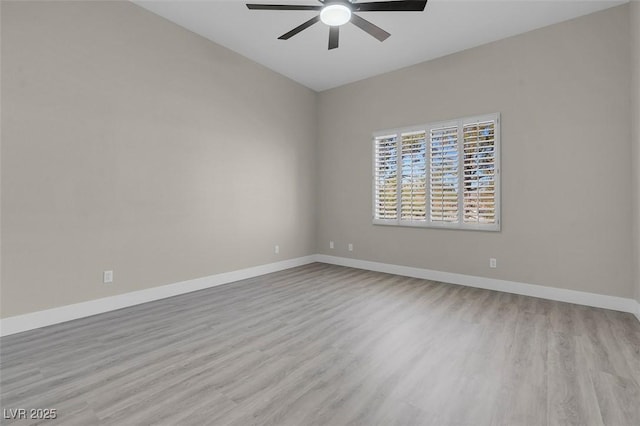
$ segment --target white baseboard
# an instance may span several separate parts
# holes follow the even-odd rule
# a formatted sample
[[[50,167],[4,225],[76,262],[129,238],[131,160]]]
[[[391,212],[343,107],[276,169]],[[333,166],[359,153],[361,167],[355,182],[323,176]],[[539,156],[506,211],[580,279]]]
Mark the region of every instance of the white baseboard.
[[[315,256],[307,256],[287,260],[209,276],[137,291],[99,299],[64,306],[6,318],[0,320],[0,336],[5,336],[42,327],[102,313],[144,303],[208,288],[287,269],[315,262]]]
[[[317,254],[204,277],[104,298],[79,303],[17,316],[0,319],[0,336],[5,336],[140,304],[250,278],[315,262],[319,262],[393,274],[437,281],[536,297],[540,298],[632,313],[640,320],[640,303],[631,299],[509,281],[390,264]]]
[[[598,294],[545,286],[481,277],[411,267],[318,254],[314,259],[319,262],[393,274],[473,287],[541,298],[546,299],[620,311],[634,314],[640,322],[640,303],[633,299]]]

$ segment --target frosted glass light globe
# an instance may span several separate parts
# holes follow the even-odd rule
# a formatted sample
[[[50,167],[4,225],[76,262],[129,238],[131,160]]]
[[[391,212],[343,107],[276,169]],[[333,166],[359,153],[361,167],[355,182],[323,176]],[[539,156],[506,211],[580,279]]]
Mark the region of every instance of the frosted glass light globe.
[[[320,14],[320,18],[323,23],[329,26],[340,26],[350,21],[351,16],[351,12],[350,8],[345,5],[341,4],[331,4],[326,6],[321,10]]]

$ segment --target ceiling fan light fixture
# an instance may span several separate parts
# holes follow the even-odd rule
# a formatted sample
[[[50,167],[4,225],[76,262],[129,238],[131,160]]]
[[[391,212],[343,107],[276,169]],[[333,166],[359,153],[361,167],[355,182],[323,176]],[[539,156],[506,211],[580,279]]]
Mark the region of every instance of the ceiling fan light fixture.
[[[350,8],[343,4],[329,4],[322,8],[320,15],[320,20],[325,24],[329,26],[340,26],[345,24],[350,21],[352,12]]]
[[[353,4],[353,0],[318,0],[322,5],[294,5],[272,4],[257,4],[249,3],[245,5],[250,9],[257,10],[300,11],[319,11],[320,13],[277,38],[281,40],[287,40],[304,30],[321,21],[330,27],[329,36],[328,51],[337,48],[339,44],[339,27],[350,22],[381,42],[387,39],[391,34],[353,12],[423,12],[428,0],[401,0],[361,1]]]

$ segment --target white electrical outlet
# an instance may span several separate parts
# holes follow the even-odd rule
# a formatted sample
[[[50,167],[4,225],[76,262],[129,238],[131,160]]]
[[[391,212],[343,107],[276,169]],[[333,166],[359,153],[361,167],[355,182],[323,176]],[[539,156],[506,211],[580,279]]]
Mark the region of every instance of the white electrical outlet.
[[[274,252],[275,254],[279,254],[280,249],[279,246],[280,245],[275,245],[274,248]]]
[[[112,283],[113,281],[113,272],[112,270],[108,270],[103,272],[103,283]]]
[[[334,249],[334,242],[332,241],[329,242],[329,247],[330,249]]]
[[[351,243],[348,244],[348,249],[349,251],[353,251],[353,244]]]
[[[497,262],[496,258],[490,258],[490,260],[489,264],[490,268],[497,268]]]

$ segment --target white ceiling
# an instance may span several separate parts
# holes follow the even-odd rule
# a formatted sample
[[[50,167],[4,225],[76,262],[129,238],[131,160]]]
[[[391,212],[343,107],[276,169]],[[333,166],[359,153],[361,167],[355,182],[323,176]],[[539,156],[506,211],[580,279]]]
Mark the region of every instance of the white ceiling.
[[[316,15],[315,11],[276,11],[248,10],[244,3],[287,4],[320,4],[317,0],[133,0],[136,4],[257,62],[316,91],[324,90],[435,58],[625,3],[625,0],[429,0],[424,12],[360,12],[361,16],[391,33],[391,37],[382,43],[351,24],[341,27],[339,49],[327,50],[328,28],[320,22],[284,42],[276,38]]]

